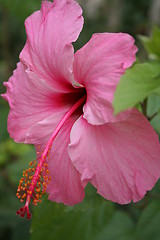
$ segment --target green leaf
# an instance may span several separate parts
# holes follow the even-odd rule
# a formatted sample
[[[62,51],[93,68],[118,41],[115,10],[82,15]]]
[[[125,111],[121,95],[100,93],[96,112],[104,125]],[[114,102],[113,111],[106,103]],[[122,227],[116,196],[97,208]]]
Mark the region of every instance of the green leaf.
[[[160,135],[160,96],[152,95],[148,97],[147,106],[147,116],[151,118],[150,122],[152,126],[159,135]]]
[[[93,238],[96,240],[102,240],[106,239],[113,240],[119,239],[117,240],[134,240],[136,239],[134,235],[134,224],[133,222],[127,213],[121,211],[117,211],[111,219],[109,223],[105,225],[105,222],[104,224],[104,228],[99,233],[98,238]]]
[[[122,111],[133,107],[141,101],[142,101],[149,95],[153,93],[160,93],[160,64],[156,62],[150,62],[152,63],[135,64],[132,68],[128,69],[124,75],[122,77],[116,89],[113,103],[114,109],[116,114]]]
[[[134,240],[134,227],[135,225],[133,221],[127,213],[123,211],[118,209],[115,212],[115,204],[112,203],[101,198],[94,192],[94,194],[90,192],[89,195],[82,203],[72,207],[62,205],[51,202],[46,199],[43,199],[42,203],[37,206],[34,210],[31,232],[32,231],[31,240],[37,240],[45,238],[45,240],[50,240],[54,239],[58,240],[65,239],[73,240],[102,240],[106,239],[113,240],[117,239],[122,240]],[[92,194],[92,199],[90,198]]]
[[[158,134],[159,136],[160,134],[160,114],[156,115],[150,122],[150,123],[155,130]]]
[[[111,217],[113,212],[113,208],[112,203],[106,201],[101,204],[95,206],[95,207],[91,206],[87,208],[85,204],[80,204],[77,209],[77,206],[73,207],[68,207],[61,204],[57,204],[49,201],[45,199],[40,205],[36,207],[34,212],[31,231],[32,233],[31,240],[37,240],[41,239],[50,240],[55,239],[57,240],[66,239],[66,233],[67,235],[67,239],[74,240],[80,240],[99,239],[97,237],[107,223]],[[81,205],[81,209],[80,206]]]
[[[147,115],[150,117],[152,117],[154,114],[159,112],[160,108],[160,96],[156,95],[152,95],[150,96],[149,96],[147,104]]]
[[[140,39],[144,46],[144,47],[149,55],[150,58],[153,59],[160,58],[160,29],[158,27],[154,27],[152,36],[150,37],[152,38],[150,38],[143,36],[139,36]]]

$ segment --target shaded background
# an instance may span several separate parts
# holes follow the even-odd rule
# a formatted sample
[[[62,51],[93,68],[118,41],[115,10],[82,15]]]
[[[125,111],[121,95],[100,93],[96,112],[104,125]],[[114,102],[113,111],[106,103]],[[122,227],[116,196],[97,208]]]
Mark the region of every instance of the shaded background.
[[[44,197],[42,204],[33,209],[33,217],[31,222],[17,217],[15,213],[21,204],[20,204],[15,195],[19,179],[21,178],[22,172],[35,157],[35,152],[32,146],[14,143],[9,137],[7,131],[7,126],[8,104],[0,97],[0,200],[0,240],[16,240],[20,239],[27,240],[55,239],[58,240],[69,239],[104,240],[102,239],[115,240],[132,240],[136,239],[143,240],[149,239],[160,240],[160,184],[158,183],[152,191],[139,203],[122,206],[107,201],[97,195],[95,189],[89,185],[86,191],[86,197],[82,204],[72,207],[67,207],[62,204],[56,204],[49,201]],[[74,45],[77,50],[86,43],[94,32],[127,32],[136,38],[136,42],[140,50],[138,55],[142,62],[147,58],[146,54],[137,37],[139,34],[150,35],[153,25],[160,25],[160,0],[79,0],[84,12],[85,21],[84,28],[78,40]],[[24,26],[24,21],[26,17],[36,10],[40,8],[41,0],[4,0],[0,0],[0,93],[6,92],[2,82],[8,80],[16,66],[20,52],[25,43],[26,38]],[[160,105],[160,98],[156,96],[152,96],[148,106],[148,112],[152,111],[153,107]],[[159,134],[160,130],[153,122],[153,126]]]

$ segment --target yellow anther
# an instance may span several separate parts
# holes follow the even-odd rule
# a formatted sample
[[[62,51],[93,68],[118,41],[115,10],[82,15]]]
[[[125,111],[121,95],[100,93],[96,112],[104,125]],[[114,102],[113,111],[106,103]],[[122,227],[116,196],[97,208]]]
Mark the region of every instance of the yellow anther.
[[[39,194],[37,194],[35,195],[36,199],[39,199]]]
[[[33,192],[29,190],[28,189],[27,194],[31,195],[32,193]]]
[[[22,196],[22,199],[26,198],[27,196],[25,192]]]

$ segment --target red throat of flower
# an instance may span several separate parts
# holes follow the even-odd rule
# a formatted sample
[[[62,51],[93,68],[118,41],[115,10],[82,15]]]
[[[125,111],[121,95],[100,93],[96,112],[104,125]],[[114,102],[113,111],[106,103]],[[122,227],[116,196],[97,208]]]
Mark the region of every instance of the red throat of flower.
[[[30,162],[30,168],[26,169],[23,173],[23,177],[20,179],[19,184],[16,196],[21,200],[19,201],[24,202],[24,200],[26,200],[25,205],[16,212],[16,213],[22,217],[26,215],[27,219],[31,219],[31,214],[29,210],[29,204],[32,202],[36,206],[38,202],[41,202],[41,198],[42,196],[46,191],[47,186],[51,179],[50,179],[47,162],[52,144],[58,133],[62,127],[68,119],[81,105],[85,103],[86,99],[86,96],[84,96],[76,102],[66,114],[62,119],[51,136],[45,148],[40,157],[32,162]]]

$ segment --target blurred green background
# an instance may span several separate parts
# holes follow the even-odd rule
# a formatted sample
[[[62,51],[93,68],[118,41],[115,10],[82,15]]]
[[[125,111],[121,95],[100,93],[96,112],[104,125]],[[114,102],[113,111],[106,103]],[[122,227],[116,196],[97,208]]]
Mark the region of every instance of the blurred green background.
[[[7,103],[0,97],[0,201],[0,240],[17,240],[21,239],[26,240],[39,240],[43,239],[48,240],[54,239],[59,240],[71,240],[75,239],[94,240],[160,240],[160,185],[158,182],[154,189],[139,203],[122,206],[108,201],[97,195],[95,189],[89,185],[86,190],[86,198],[82,203],[73,207],[69,207],[51,202],[47,200],[47,196],[44,197],[42,203],[32,209],[33,217],[31,221],[21,219],[16,215],[16,211],[21,205],[15,195],[19,179],[21,178],[22,172],[35,157],[35,152],[33,146],[17,144],[10,138],[7,132],[7,117],[9,109]],[[160,25],[160,0],[78,0],[83,9],[85,20],[84,28],[78,40],[74,45],[76,50],[86,43],[94,32],[127,32],[136,38],[136,42],[139,48],[138,56],[141,61],[147,60],[147,55],[137,37],[139,34],[144,35],[150,35],[152,30],[153,25]],[[8,80],[16,66],[20,52],[25,43],[26,38],[24,26],[24,21],[26,17],[36,10],[40,8],[41,0],[0,0],[0,93],[5,93],[5,88],[2,83]],[[147,111],[150,116],[160,108],[160,97],[154,95],[149,97]],[[152,120],[152,124],[159,135],[160,129],[159,118]]]

